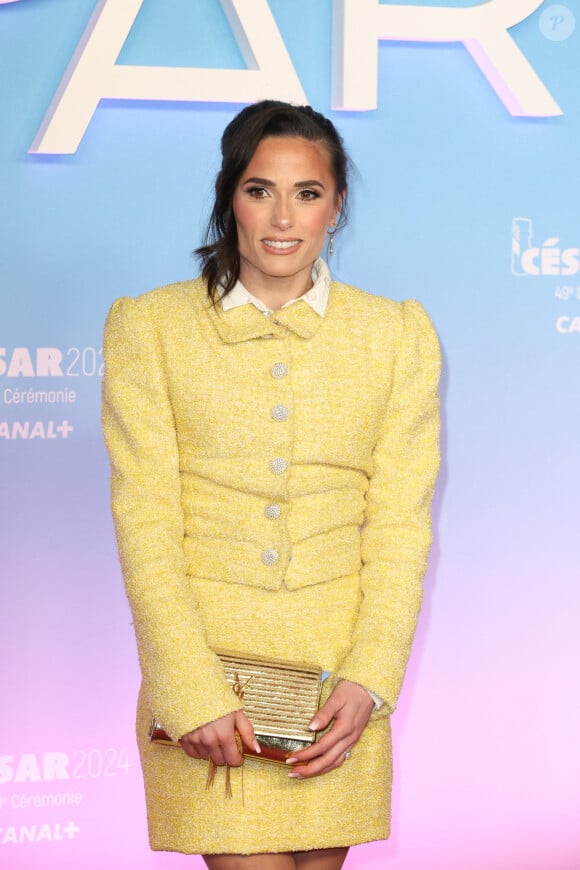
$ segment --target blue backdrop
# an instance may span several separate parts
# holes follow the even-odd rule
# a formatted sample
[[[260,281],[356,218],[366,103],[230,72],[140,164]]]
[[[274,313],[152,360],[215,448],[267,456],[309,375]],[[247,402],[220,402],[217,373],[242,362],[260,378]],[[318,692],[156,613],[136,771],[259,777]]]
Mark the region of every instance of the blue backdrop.
[[[580,292],[580,11],[577,0],[559,4],[504,0],[498,5],[522,19],[508,33],[563,114],[512,116],[462,41],[430,40],[420,33],[426,8],[477,7],[459,0],[413,4],[416,27],[408,40],[383,39],[379,44],[377,109],[368,111],[332,109],[333,5],[329,0],[270,0],[268,5],[308,101],[338,124],[356,165],[350,226],[337,237],[332,267],[338,278],[382,295],[419,298],[435,321],[443,348],[444,463],[435,505],[436,541],[426,582],[426,598],[403,696],[393,721],[396,747],[393,834],[389,841],[352,850],[349,867],[365,870],[387,866],[402,870],[571,870],[580,866],[579,631],[578,559]],[[0,294],[0,406],[2,629],[0,748],[0,866],[8,868],[176,868],[201,865],[200,859],[148,852],[140,774],[132,727],[138,675],[128,609],[124,599],[108,510],[108,469],[99,427],[102,323],[112,299],[197,274],[192,254],[208,215],[221,131],[240,106],[239,102],[102,99],[74,153],[28,153],[94,9],[131,7],[125,0],[6,0],[0,3]],[[122,66],[245,69],[247,62],[219,0],[144,0],[117,61]]]

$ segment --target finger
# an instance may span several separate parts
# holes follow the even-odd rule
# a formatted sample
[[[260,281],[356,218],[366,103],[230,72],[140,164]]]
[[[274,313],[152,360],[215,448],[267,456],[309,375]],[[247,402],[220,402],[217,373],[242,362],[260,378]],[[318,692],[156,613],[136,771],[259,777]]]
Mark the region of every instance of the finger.
[[[321,706],[310,723],[309,728],[314,731],[320,731],[327,727],[335,716],[341,706],[335,695],[331,695],[330,697],[323,706]]]
[[[222,765],[227,764],[231,766],[238,766],[243,763],[243,759],[236,739],[235,718],[233,715],[216,721],[208,728],[207,739],[207,746],[211,759],[218,765]]]
[[[238,711],[235,715],[235,727],[239,734],[244,745],[257,753],[261,752],[260,746],[255,736],[254,728],[249,720],[242,711]]]
[[[353,746],[357,741],[357,736],[349,732],[344,732],[340,733],[334,727],[325,736],[308,748],[292,754],[290,758],[287,759],[287,763],[293,766],[303,764],[309,764],[323,757],[333,758],[333,760],[348,748]]]
[[[321,775],[339,767],[346,761],[345,753],[348,751],[348,742],[344,741],[327,752],[306,764],[301,764],[294,766],[289,774],[290,778],[302,779],[315,777]]]
[[[356,742],[360,734],[357,730],[349,727],[344,723],[336,721],[331,729],[318,740],[305,749],[292,753],[291,757],[287,759],[287,764],[302,763],[306,763],[332,749],[336,744],[346,742],[352,745]]]
[[[224,749],[229,739],[234,740],[233,715],[229,722],[224,719],[196,729],[185,736],[184,741],[188,741],[190,745],[200,758],[207,760],[211,759],[216,765],[222,765],[226,763],[224,755]]]
[[[289,778],[300,781],[314,778],[328,774],[328,773],[341,767],[344,762],[338,759],[337,762],[325,766],[321,766],[317,769],[311,769],[310,766],[306,766],[303,770],[294,770],[291,777],[289,773]]]
[[[216,735],[211,732],[207,732],[193,732],[190,736],[188,740],[184,740],[184,749],[190,757],[197,757],[206,761],[212,759],[216,765],[223,765],[225,762],[222,749]]]
[[[243,757],[239,749],[234,736],[232,734],[232,738],[220,746],[221,754],[223,759],[222,764],[227,764],[231,766],[240,766],[243,762]],[[216,761],[216,765],[220,763]]]
[[[349,751],[349,745],[346,740],[306,764],[300,764],[292,767],[291,774],[297,774],[297,778],[308,778],[320,775],[341,766],[347,759],[346,753]]]
[[[182,748],[186,755],[192,758],[200,759],[202,757],[197,751],[194,746],[189,743],[184,741],[180,741],[181,748]]]
[[[191,735],[187,735],[180,739],[179,743],[184,752],[191,758],[202,759],[204,755],[194,739],[192,739]]]
[[[240,763],[240,755],[237,749],[233,732],[221,735],[213,728],[200,735],[194,746],[202,759],[211,760],[218,766],[222,766],[226,764],[237,765]]]

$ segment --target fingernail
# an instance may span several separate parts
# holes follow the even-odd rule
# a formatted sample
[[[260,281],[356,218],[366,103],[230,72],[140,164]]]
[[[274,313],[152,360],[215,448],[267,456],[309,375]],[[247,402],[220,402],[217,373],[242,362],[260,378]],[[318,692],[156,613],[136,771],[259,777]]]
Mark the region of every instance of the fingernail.
[[[288,764],[293,764],[297,763],[298,759],[291,757],[289,758],[287,758],[285,763]]]
[[[315,719],[308,725],[309,730],[314,731],[318,730],[320,725],[319,721]]]
[[[256,741],[255,740],[254,747],[254,752],[255,750],[256,754],[260,754],[261,752],[261,748],[258,742]]]
[[[302,775],[300,773],[293,771],[288,774],[289,779],[290,778],[299,779],[303,779]]]

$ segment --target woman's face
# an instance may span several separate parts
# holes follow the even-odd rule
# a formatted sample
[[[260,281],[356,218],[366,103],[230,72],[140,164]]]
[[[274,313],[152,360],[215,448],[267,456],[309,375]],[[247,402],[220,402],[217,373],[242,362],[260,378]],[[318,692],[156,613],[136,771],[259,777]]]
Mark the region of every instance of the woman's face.
[[[328,153],[323,144],[294,137],[267,137],[260,142],[240,179],[233,198],[233,209],[237,227],[240,259],[240,279],[250,292],[264,292],[283,289],[290,298],[299,296],[312,286],[311,271],[313,262],[320,254],[329,226],[333,225],[340,207],[341,196],[337,193]]]

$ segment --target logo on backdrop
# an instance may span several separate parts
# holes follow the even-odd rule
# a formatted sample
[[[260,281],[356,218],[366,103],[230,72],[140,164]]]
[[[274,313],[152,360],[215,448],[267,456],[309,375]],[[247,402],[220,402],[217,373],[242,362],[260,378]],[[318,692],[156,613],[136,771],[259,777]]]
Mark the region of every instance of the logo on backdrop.
[[[563,5],[556,4],[551,5],[544,9],[540,17],[539,22],[540,30],[543,36],[552,41],[562,41],[568,39],[573,33],[575,29],[575,16],[571,9]]]
[[[101,99],[121,100],[249,103],[269,96],[301,104],[309,102],[267,0],[220,0],[248,68],[241,70],[132,66],[116,63],[144,0],[99,0],[29,151],[40,154],[74,154]],[[432,6],[421,7],[368,0],[333,0],[332,49],[332,106],[336,110],[366,111],[378,108],[378,49],[381,41],[425,43],[461,42],[507,109],[513,116],[542,117],[561,115],[562,110],[509,33],[509,29],[530,17],[542,4],[544,0],[482,0],[469,7]]]
[[[527,217],[514,217],[512,221],[511,246],[511,273],[519,278],[534,277],[554,277],[560,279],[555,288],[554,296],[559,302],[566,303],[580,300],[580,246],[566,246],[559,236],[547,236],[538,244],[534,244],[534,228],[532,219]],[[556,329],[560,334],[580,334],[580,315],[567,313],[558,316],[555,323]]]
[[[512,235],[511,266],[512,274],[522,277],[527,276],[572,276],[580,272],[580,247],[563,247],[560,237],[550,236],[545,239],[536,247],[533,242],[533,228],[532,219],[525,217],[517,217],[512,219]]]
[[[125,747],[103,749],[93,747],[71,751],[24,752],[13,755],[0,755],[0,847],[10,847],[33,843],[65,841],[74,839],[80,832],[81,817],[86,818],[99,779],[113,788],[120,778],[128,775],[131,764]],[[53,820],[57,812],[61,817],[61,821]],[[77,821],[69,820],[72,814]]]
[[[64,350],[57,347],[16,347],[12,348],[0,347],[0,375],[7,378],[52,377],[68,377],[72,378],[102,376],[104,369],[103,355],[102,348],[92,347],[69,347]]]
[[[4,405],[6,418],[0,420],[0,440],[68,440],[75,430],[75,424],[70,418],[71,410],[74,417],[74,407],[66,410],[57,406],[75,406],[83,390],[83,383],[98,382],[103,373],[102,348],[94,347],[30,347],[0,347],[0,403]]]
[[[80,832],[80,828],[74,822],[70,821],[66,823],[46,823],[40,824],[0,827],[0,843],[2,847],[27,843],[38,843],[48,841],[61,841],[67,839],[71,840]]]

